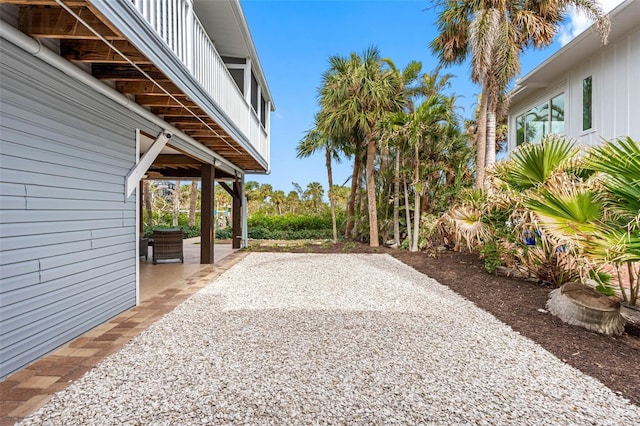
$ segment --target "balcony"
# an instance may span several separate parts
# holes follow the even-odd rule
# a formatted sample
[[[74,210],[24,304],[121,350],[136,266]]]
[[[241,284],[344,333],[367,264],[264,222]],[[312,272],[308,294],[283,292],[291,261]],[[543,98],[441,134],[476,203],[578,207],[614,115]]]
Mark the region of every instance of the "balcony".
[[[10,21],[13,10],[13,24],[24,33],[43,41],[45,46],[59,50],[60,55],[91,73],[96,78],[119,91],[226,160],[243,172],[267,172],[270,160],[269,115],[273,107],[269,91],[238,0],[215,1],[197,0],[0,0],[0,4],[11,4],[14,9],[3,8],[4,20]]]

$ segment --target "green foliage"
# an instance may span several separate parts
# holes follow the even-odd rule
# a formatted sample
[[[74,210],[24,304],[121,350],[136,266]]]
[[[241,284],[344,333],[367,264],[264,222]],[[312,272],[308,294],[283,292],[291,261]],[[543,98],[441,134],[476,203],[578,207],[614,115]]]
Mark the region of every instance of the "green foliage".
[[[232,228],[230,227],[224,227],[226,228],[222,228],[216,229],[215,234],[215,239],[225,240],[227,239],[231,239],[232,237]]]
[[[144,226],[144,237],[149,238],[153,238],[153,231],[157,229],[182,229],[183,233],[183,238],[191,238],[195,237],[200,236],[201,232],[199,223],[193,226],[183,225],[176,227],[178,228],[167,225]]]
[[[499,243],[494,240],[490,240],[486,242],[481,250],[481,254],[484,259],[484,266],[488,273],[494,273],[497,268],[504,265],[504,251],[502,247]]]
[[[555,136],[547,136],[538,144],[525,144],[513,153],[510,160],[495,164],[495,176],[517,191],[524,191],[537,186],[545,182],[562,166],[567,164],[571,158],[577,154],[578,150],[571,140]]]
[[[594,288],[599,292],[608,296],[615,296],[615,289],[610,285],[611,281],[612,275],[608,273],[603,271],[599,271],[591,270],[588,276],[599,284]]]
[[[248,218],[248,237],[252,239],[279,239],[283,240],[306,239],[332,239],[332,229],[331,216],[328,212],[318,215],[309,215],[291,214],[277,215],[255,214]]]

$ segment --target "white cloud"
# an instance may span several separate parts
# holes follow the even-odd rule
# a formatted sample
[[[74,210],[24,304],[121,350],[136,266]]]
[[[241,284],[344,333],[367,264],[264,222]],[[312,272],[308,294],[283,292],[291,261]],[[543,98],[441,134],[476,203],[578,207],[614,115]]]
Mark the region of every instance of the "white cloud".
[[[562,46],[566,44],[589,27],[593,23],[583,13],[579,12],[574,8],[571,8],[567,21],[560,29],[558,35],[558,39]],[[610,11],[625,0],[600,0],[599,2],[606,13]]]

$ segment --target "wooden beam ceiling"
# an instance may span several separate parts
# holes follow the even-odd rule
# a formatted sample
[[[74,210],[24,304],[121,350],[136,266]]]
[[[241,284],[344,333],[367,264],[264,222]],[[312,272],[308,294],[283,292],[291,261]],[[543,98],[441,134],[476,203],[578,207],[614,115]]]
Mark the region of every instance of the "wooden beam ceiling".
[[[129,62],[109,46],[100,40],[81,39],[77,40],[69,39],[65,39],[60,42],[61,56],[68,60],[75,62],[98,63],[123,64],[129,64]],[[150,65],[153,63],[139,52],[138,49],[126,40],[114,40],[112,43],[115,48],[122,53],[129,59],[140,65]]]
[[[134,97],[136,102],[230,161],[244,169],[259,170],[262,166],[196,104],[192,101],[146,57],[88,2],[84,0],[65,0],[64,4],[112,44],[113,48],[101,40],[72,15],[62,8],[53,0],[0,0],[0,4],[11,4],[19,6],[19,29],[34,38],[57,39],[60,43],[60,55],[70,61],[90,64],[91,73],[97,79],[111,81],[118,92]],[[200,164],[186,156],[161,156],[160,163],[153,166],[158,170],[171,171],[177,177],[193,174],[195,169],[199,173]],[[144,73],[140,71],[119,54],[116,49],[137,65]],[[149,78],[161,85],[162,89],[152,82]]]
[[[22,31],[29,34],[33,37],[60,39],[99,39],[94,33],[65,10],[59,7],[39,6],[26,6],[20,8],[19,25]],[[121,34],[114,33],[110,27],[103,22],[91,11],[85,7],[71,8],[73,12],[86,22],[107,40],[125,40]]]

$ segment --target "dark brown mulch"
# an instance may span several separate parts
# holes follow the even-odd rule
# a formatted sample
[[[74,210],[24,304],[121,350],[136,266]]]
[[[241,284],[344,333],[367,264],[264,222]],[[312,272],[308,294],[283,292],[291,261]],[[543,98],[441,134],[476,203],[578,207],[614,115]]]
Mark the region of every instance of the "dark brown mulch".
[[[549,313],[543,312],[551,288],[533,282],[492,275],[486,272],[478,255],[447,251],[433,258],[424,253],[414,253],[386,248],[371,248],[366,245],[350,243],[339,243],[335,245],[325,244],[309,244],[285,247],[281,246],[251,247],[256,251],[269,251],[315,253],[387,253],[408,265],[447,286],[510,326],[516,331],[534,341],[563,361],[600,381],[635,404],[640,405],[640,328],[627,325],[625,334],[617,337],[607,337],[579,327],[567,325]]]

